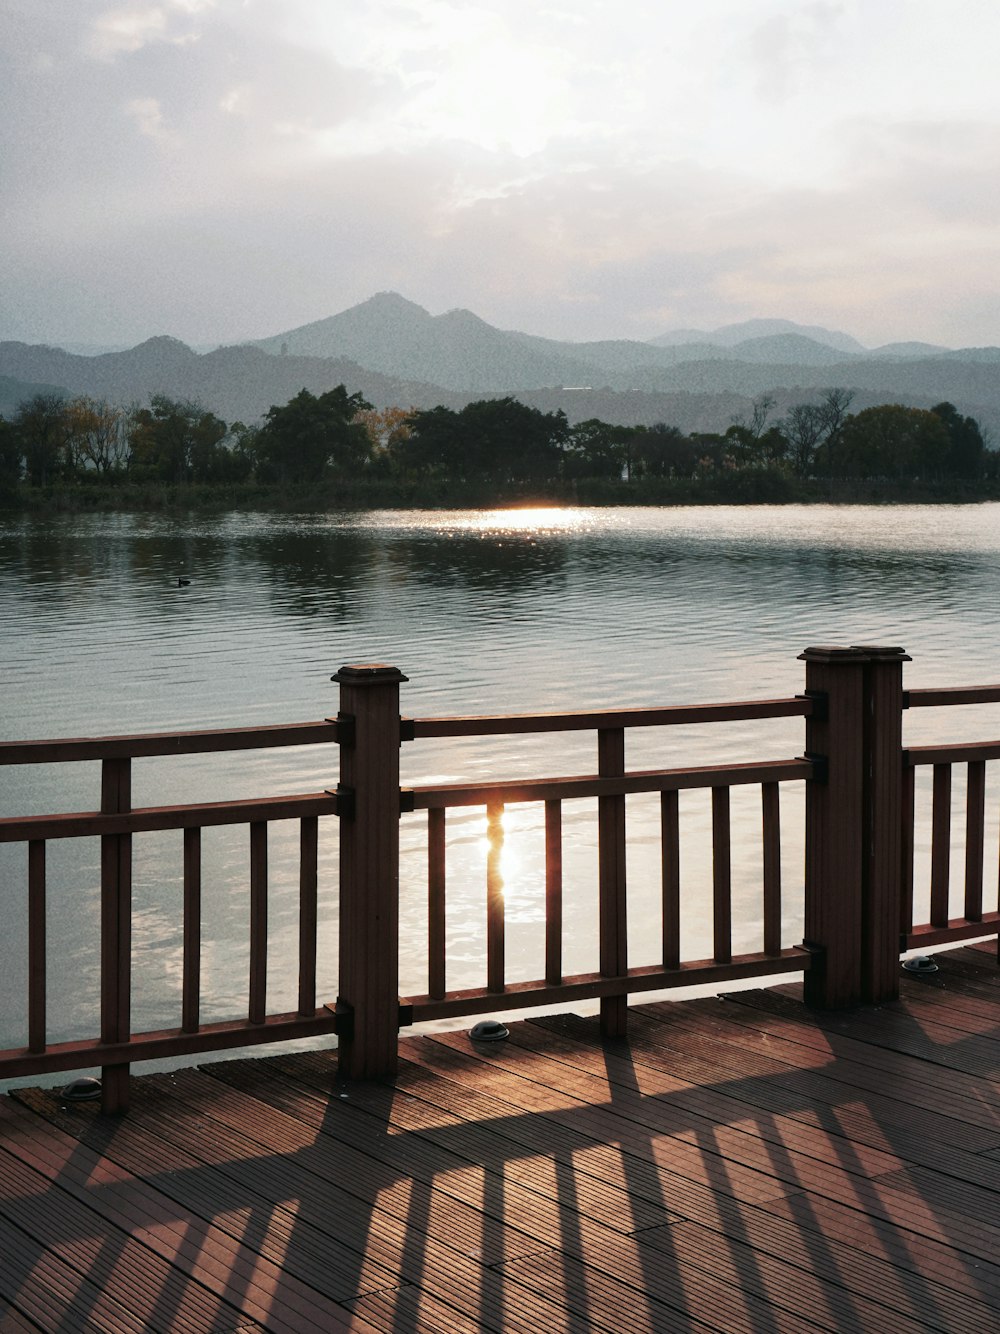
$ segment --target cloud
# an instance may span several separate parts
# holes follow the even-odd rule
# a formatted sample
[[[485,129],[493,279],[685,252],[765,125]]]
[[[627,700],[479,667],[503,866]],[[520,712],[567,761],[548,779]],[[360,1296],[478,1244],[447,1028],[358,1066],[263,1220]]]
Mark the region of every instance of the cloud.
[[[538,6],[530,0],[354,0],[349,4],[183,0],[79,6],[77,0],[9,1],[0,17],[0,113],[5,125],[5,221],[0,262],[12,279],[0,337],[40,329],[43,337],[126,337],[164,330],[203,341],[260,334],[313,319],[392,286],[435,310],[463,304],[505,326],[574,337],[654,334],[671,322],[704,326],[756,314],[840,324],[875,342],[910,335],[941,341],[962,310],[968,341],[1000,341],[982,279],[997,263],[993,221],[1000,96],[991,68],[1000,15],[979,0],[959,0],[946,14],[927,0],[755,0],[704,0],[697,8],[634,0],[627,13],[605,0]]]
[[[140,133],[160,143],[169,143],[173,140],[166,127],[161,106],[156,98],[146,97],[133,99],[126,104],[126,111],[136,123]]]

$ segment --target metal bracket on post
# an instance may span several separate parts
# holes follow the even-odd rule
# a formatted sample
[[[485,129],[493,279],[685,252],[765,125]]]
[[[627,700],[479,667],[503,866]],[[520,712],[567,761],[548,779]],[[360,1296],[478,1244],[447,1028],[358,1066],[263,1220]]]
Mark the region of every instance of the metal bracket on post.
[[[801,757],[812,765],[813,771],[808,781],[826,785],[829,780],[829,759],[828,755],[807,752]]]
[[[815,722],[820,723],[829,722],[829,692],[824,690],[807,689],[795,698],[811,701],[812,707],[809,717]]]
[[[327,1004],[324,1008],[333,1013],[335,1021],[335,1032],[340,1039],[350,1039],[354,1032],[354,1008],[348,1003],[338,998],[334,1004]]]
[[[336,814],[341,820],[354,820],[356,811],[356,803],[354,789],[339,783],[335,789],[327,789],[328,793],[336,798],[337,803]]]
[[[340,711],[334,718],[329,718],[325,721],[333,723],[336,729],[336,742],[343,747],[351,747],[355,745],[356,737],[355,716]]]

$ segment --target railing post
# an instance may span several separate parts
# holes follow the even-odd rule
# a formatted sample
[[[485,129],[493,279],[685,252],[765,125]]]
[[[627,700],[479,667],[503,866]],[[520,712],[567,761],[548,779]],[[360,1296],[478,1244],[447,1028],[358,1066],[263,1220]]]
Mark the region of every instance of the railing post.
[[[799,657],[806,662],[806,694],[814,699],[813,713],[806,720],[806,755],[822,766],[806,786],[804,943],[817,949],[814,966],[805,973],[804,999],[808,1005],[823,1008],[843,1008],[858,1004],[861,998],[861,939],[863,864],[862,814],[863,804],[863,711],[865,655],[857,649],[838,647],[810,647]]]
[[[903,777],[902,754],[902,665],[911,658],[899,647],[856,647],[867,656],[864,669],[863,804],[863,862],[861,949],[861,1000],[875,1005],[899,997],[900,920],[903,886],[902,863]]]
[[[341,769],[339,791],[350,805],[340,822],[340,975],[338,1008],[354,1020],[339,1037],[338,1072],[353,1079],[395,1074],[399,1025],[398,968],[399,762],[400,733],[399,685],[408,679],[394,666],[374,665],[343,666],[332,679],[340,683]]]
[[[898,996],[899,927],[902,889],[902,662],[909,660],[901,648],[853,646],[808,648],[800,657],[806,662],[806,693],[817,702],[806,726],[806,753],[823,764],[820,773],[806,786],[805,943],[820,948],[816,966],[806,973],[805,1002],[821,1008],[843,1008],[862,1003],[878,1003]]]

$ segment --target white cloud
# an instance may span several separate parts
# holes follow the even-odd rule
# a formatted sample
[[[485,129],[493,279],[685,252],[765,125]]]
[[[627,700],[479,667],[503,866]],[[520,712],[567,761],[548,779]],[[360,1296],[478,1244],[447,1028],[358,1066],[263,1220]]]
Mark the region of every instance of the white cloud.
[[[1000,11],[984,0],[879,0],[700,0],[573,1],[501,0],[159,0],[79,5],[79,0],[0,4],[0,115],[5,126],[5,221],[0,264],[33,280],[17,301],[49,311],[52,335],[67,336],[59,312],[68,292],[91,287],[95,306],[124,313],[149,301],[146,327],[231,337],[306,321],[392,285],[434,309],[467,304],[501,323],[572,336],[656,332],[669,309],[678,322],[705,325],[752,314],[780,314],[886,338],[917,328],[933,342],[965,311],[971,340],[1000,342],[993,304],[974,299],[997,264],[993,198],[999,165],[1000,87],[992,68],[1000,39]],[[140,281],[143,259],[166,277],[156,289]],[[238,303],[222,290],[229,278],[242,284]],[[130,255],[129,276],[104,254]]]
[[[158,100],[152,97],[135,98],[126,104],[126,112],[134,121],[141,134],[160,143],[173,143],[173,137],[168,130],[164,120],[162,108]]]

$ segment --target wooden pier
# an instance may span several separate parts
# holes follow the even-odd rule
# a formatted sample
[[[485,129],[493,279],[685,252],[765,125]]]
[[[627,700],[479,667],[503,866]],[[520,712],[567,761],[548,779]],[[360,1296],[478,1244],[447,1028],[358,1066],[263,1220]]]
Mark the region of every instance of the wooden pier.
[[[904,980],[900,1001],[825,1014],[804,1007],[795,984],[712,999],[653,1004],[630,1009],[628,1039],[600,1039],[599,1020],[566,1015],[513,1024],[508,1041],[475,1047],[463,1032],[402,1039],[396,1079],[338,1085],[333,1053],[240,1060],[134,1079],[128,1117],[102,1117],[96,1104],[65,1105],[54,1090],[26,1090],[0,1104],[0,1329],[58,1331],[391,1331],[680,1331],[983,1334],[1000,1326],[1000,981],[992,946],[965,946],[941,956],[937,975]]]
[[[22,1043],[0,1052],[0,1080],[100,1068],[100,1104],[64,1102],[58,1092],[27,1088],[0,1100],[0,1332],[316,1330],[679,1331],[982,1331],[1000,1329],[1000,984],[995,945],[964,944],[998,934],[996,823],[987,818],[988,764],[1000,760],[1000,740],[905,746],[906,710],[1000,703],[1000,685],[904,690],[902,649],[851,645],[806,649],[803,693],[780,699],[566,713],[419,718],[400,716],[401,671],[382,665],[342,667],[337,716],[306,723],[209,731],[0,743],[0,765],[101,763],[100,809],[0,818],[0,842],[25,845],[24,884],[3,886],[4,923],[24,925],[24,1012],[3,1021]],[[47,852],[51,840],[100,838],[99,1032],[68,1042],[52,1009]],[[132,806],[133,760],[292,746],[324,746],[325,790],[181,805]],[[137,1032],[133,1003],[133,840],[176,830],[181,965],[174,1028]],[[249,947],[244,1010],[235,1019],[207,1021],[201,833],[219,824],[246,828]],[[423,740],[593,732],[593,772],[401,786],[400,748]],[[629,729],[802,718],[803,752],[785,758],[638,770],[626,763]],[[526,802],[539,808],[541,977],[511,981],[499,856],[504,808]],[[481,807],[489,845],[482,895],[484,942],[481,986],[458,989],[448,958],[449,811]],[[278,1013],[268,995],[269,824],[299,822],[297,1009]],[[628,959],[627,801],[640,792],[659,799],[658,922],[649,926],[656,962]],[[563,918],[581,911],[563,871],[564,804],[592,802],[597,834],[592,973],[566,974]],[[426,853],[426,990],[399,995],[399,826],[402,817],[423,823]],[[734,950],[731,791],[759,791],[760,939],[752,952]],[[680,867],[681,791],[711,803],[711,901],[688,904]],[[465,1031],[399,1037],[414,1024],[557,1006],[566,1012],[585,999],[599,1002],[599,1017],[550,1016],[514,1023],[507,1041],[473,1046]],[[336,1049],[132,1078],[131,1065],[307,1037],[337,1039]],[[782,789],[805,784],[802,880],[782,883]],[[706,999],[632,1005],[645,993],[802,974],[803,981]],[[317,994],[320,906],[337,910],[339,963],[336,995]],[[709,958],[682,958],[682,917],[693,909],[712,925]],[[937,973],[911,978],[900,972],[902,952],[951,945]],[[338,875],[319,875],[319,822],[337,827]],[[928,820],[915,817],[916,774],[930,777]],[[927,882],[914,886],[917,841],[927,845]],[[953,829],[953,775],[958,769],[965,816]],[[793,897],[805,939],[784,935]]]

